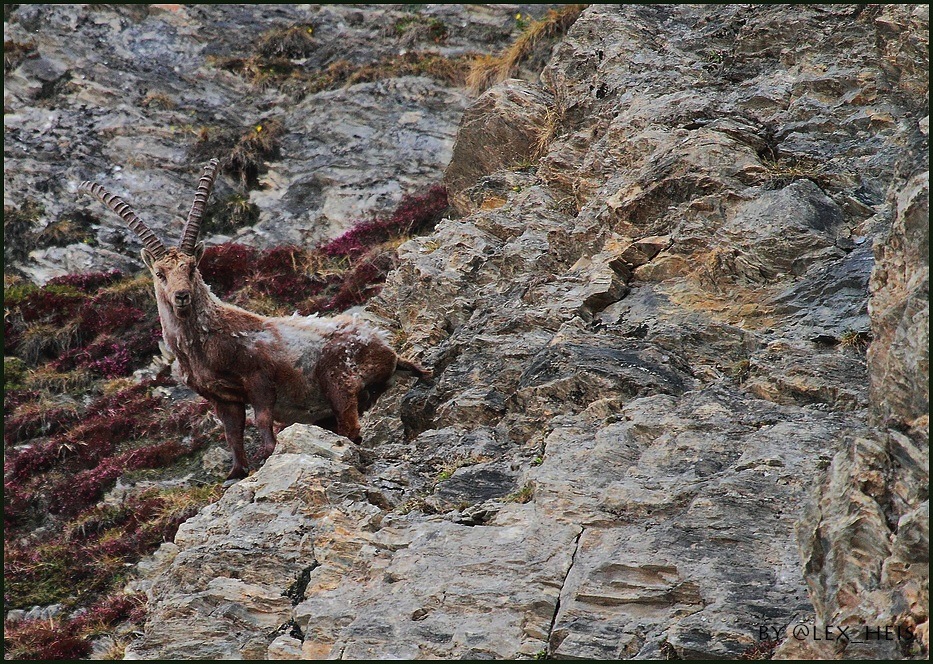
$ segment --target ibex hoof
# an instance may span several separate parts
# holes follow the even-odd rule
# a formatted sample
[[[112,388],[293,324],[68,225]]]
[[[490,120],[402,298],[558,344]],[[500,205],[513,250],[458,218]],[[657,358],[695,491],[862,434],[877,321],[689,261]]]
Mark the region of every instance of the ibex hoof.
[[[226,479],[233,482],[244,478],[248,476],[248,469],[244,467],[240,466],[234,466],[231,470]]]

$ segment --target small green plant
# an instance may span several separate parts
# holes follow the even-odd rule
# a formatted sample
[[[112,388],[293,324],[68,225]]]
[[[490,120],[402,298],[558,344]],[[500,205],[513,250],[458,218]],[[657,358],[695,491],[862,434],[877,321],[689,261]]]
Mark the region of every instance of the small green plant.
[[[213,234],[222,234],[229,235],[241,228],[255,225],[259,220],[259,210],[257,206],[249,201],[248,197],[236,192],[227,197],[209,202],[206,207],[202,223],[202,232],[206,237]]]
[[[438,44],[446,41],[448,34],[447,26],[439,19],[431,17],[426,17],[420,14],[412,14],[396,20],[392,25],[391,30],[397,38],[406,38],[409,42],[424,41],[430,41]]]
[[[3,384],[4,392],[11,390],[23,389],[23,379],[25,378],[27,367],[26,363],[18,357],[12,357],[4,356],[4,371]]]
[[[269,30],[262,34],[257,41],[256,48],[258,54],[267,58],[281,58],[298,59],[306,57],[311,54],[316,47],[313,37],[315,28],[309,24],[299,24],[286,28],[277,28]]]
[[[863,354],[868,348],[872,340],[872,334],[868,331],[846,330],[840,337],[839,344],[842,348],[850,349]]]
[[[514,492],[507,495],[503,500],[505,502],[519,503],[524,504],[530,502],[534,495],[534,484],[530,482],[526,482],[521,488]]]
[[[36,233],[35,229],[39,220],[44,214],[44,206],[32,199],[26,199],[19,207],[11,206],[4,206],[4,232],[3,236],[4,252],[4,265],[9,266],[17,261],[21,261],[27,258],[29,250],[33,246]]]
[[[228,129],[203,127],[197,131],[193,129],[187,132],[197,138],[188,151],[189,160],[197,162],[220,155],[226,155],[221,161],[221,167],[224,172],[238,179],[244,189],[254,189],[259,187],[258,177],[264,171],[266,161],[277,156],[279,148],[279,140],[285,132],[283,124],[277,118],[265,118],[243,129],[241,133]],[[251,210],[244,201],[240,201],[234,206],[240,214],[251,214]],[[228,198],[227,203],[233,202]],[[216,203],[213,209],[217,210]]]
[[[82,211],[76,211],[62,216],[57,220],[49,225],[38,234],[35,240],[35,246],[42,248],[43,247],[57,246],[62,247],[72,244],[81,243],[94,246],[97,242],[92,226],[99,222],[94,216]]]
[[[827,174],[825,164],[814,159],[806,157],[789,157],[791,158],[764,159],[761,164],[768,170],[764,185],[769,189],[781,189],[798,180],[807,178],[819,186],[825,186],[827,182]]]
[[[732,380],[739,384],[744,383],[750,375],[751,368],[751,364],[748,359],[744,359],[737,362],[732,365],[729,370],[729,375]]]
[[[456,458],[444,464],[435,479],[436,483],[450,478],[460,468],[477,464],[489,460],[485,457],[475,456],[465,456]]]
[[[284,125],[276,119],[266,119],[255,124],[242,135],[233,149],[222,164],[225,172],[238,176],[242,185],[247,188],[258,188],[258,176],[264,167],[265,160],[276,157],[279,147],[279,139],[284,133]]]
[[[532,467],[533,466],[539,466],[544,463],[543,462],[543,457],[541,456],[536,456],[531,462]]]
[[[534,20],[528,15],[522,15],[521,13],[517,13],[514,18],[515,18],[515,27],[519,32],[523,32],[527,29],[529,25],[529,21]]]

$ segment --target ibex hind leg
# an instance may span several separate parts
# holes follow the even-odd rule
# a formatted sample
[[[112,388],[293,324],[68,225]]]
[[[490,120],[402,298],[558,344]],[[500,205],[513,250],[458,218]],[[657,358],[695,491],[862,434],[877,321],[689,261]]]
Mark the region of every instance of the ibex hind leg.
[[[359,415],[359,396],[364,386],[354,367],[350,366],[345,349],[341,344],[329,344],[323,350],[315,371],[318,384],[330,404],[337,422],[337,433],[348,438],[355,443],[361,443]]]
[[[337,424],[337,433],[348,438],[353,442],[358,444],[362,442],[360,432],[359,409],[359,392],[362,388],[362,384],[358,381],[342,381],[341,385],[331,382],[324,388],[333,409]]]

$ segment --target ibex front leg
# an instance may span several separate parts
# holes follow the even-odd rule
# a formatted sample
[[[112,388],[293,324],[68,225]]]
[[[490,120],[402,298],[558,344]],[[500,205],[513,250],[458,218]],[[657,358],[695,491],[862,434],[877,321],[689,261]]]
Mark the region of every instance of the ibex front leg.
[[[231,470],[227,478],[228,480],[241,479],[248,475],[248,463],[244,448],[243,438],[245,426],[245,404],[234,402],[212,401],[216,413],[223,425],[226,439],[234,458]]]

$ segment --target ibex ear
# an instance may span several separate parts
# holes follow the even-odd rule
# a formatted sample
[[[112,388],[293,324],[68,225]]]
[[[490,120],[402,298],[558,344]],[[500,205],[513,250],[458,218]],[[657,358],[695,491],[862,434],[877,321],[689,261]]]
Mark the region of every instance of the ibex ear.
[[[147,249],[143,248],[141,252],[141,256],[144,263],[151,271],[153,269],[153,265],[156,259],[154,255]]]
[[[198,242],[194,248],[194,252],[195,264],[199,264],[204,254],[205,250],[205,246],[203,242]]]

